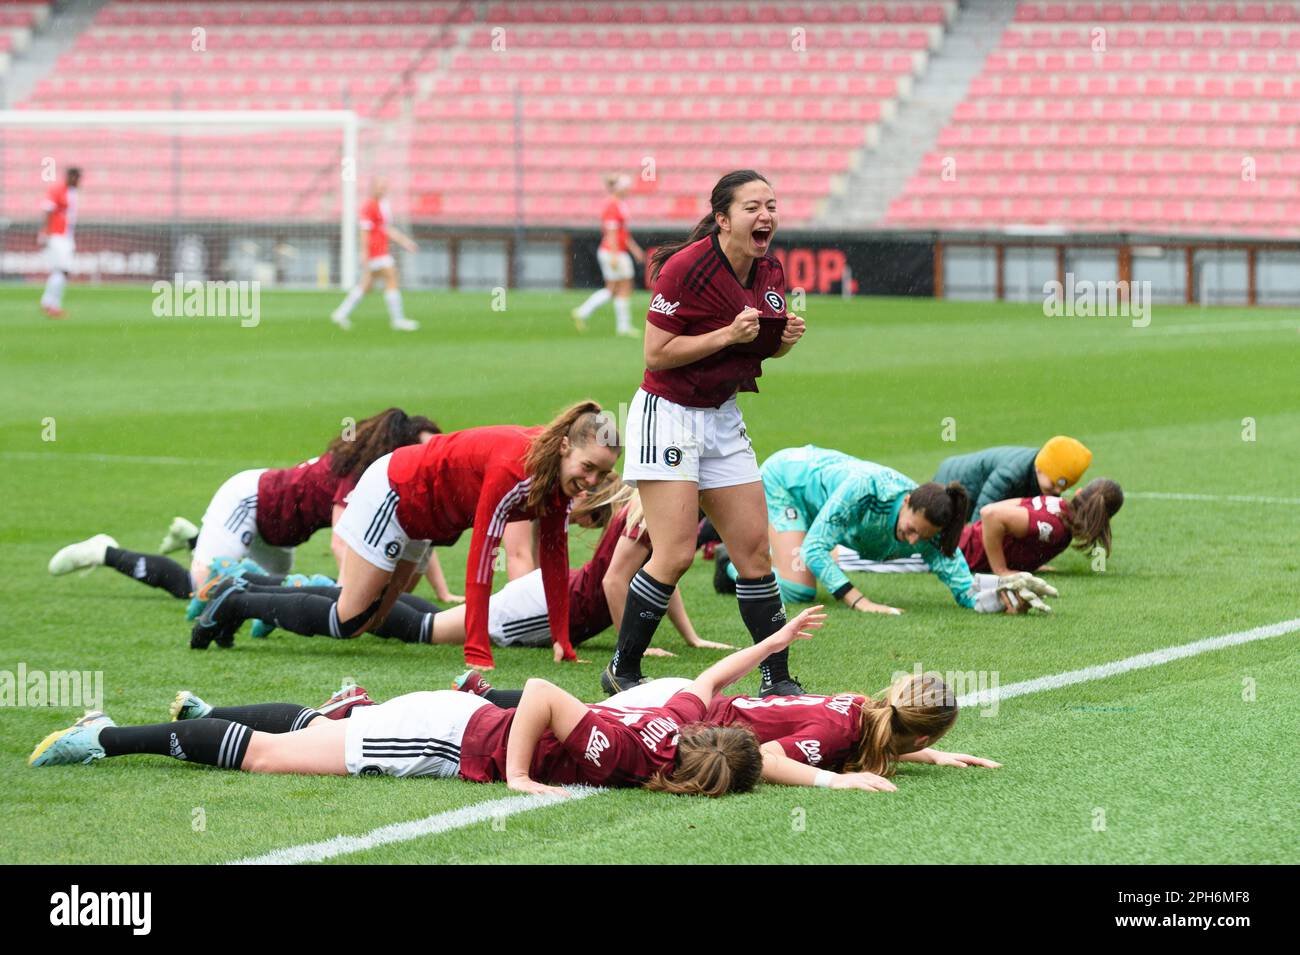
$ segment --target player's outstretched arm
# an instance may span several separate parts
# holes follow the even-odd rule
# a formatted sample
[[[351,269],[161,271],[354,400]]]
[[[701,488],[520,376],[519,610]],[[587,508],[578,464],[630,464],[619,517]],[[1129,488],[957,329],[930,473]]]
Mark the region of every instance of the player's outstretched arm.
[[[531,763],[542,735],[550,729],[562,743],[588,712],[587,707],[575,697],[546,680],[531,677],[525,685],[507,740],[506,781],[510,789],[527,793],[544,793],[568,796],[567,792],[561,788],[548,786],[533,780],[530,775]]]
[[[826,618],[822,605],[815,605],[804,610],[776,632],[757,644],[729,655],[704,671],[687,689],[699,697],[707,706],[715,695],[753,670],[770,655],[786,648],[796,639],[812,639],[812,631],[823,626]]]
[[[1029,519],[1027,511],[1013,499],[986,505],[979,510],[983,545],[992,573],[998,576],[1004,576],[1012,572],[1006,562],[1003,544],[1006,537],[1023,538],[1029,534]]]
[[[778,741],[768,741],[759,748],[763,758],[762,781],[781,785],[891,792],[896,790],[896,786],[886,778],[869,772],[850,773],[846,774],[817,769],[787,756]]]
[[[975,766],[989,768],[1001,768],[1002,764],[991,760],[967,754],[947,752],[930,748],[926,748],[918,751],[901,755],[897,757],[899,761],[903,761],[953,767],[966,767]]]

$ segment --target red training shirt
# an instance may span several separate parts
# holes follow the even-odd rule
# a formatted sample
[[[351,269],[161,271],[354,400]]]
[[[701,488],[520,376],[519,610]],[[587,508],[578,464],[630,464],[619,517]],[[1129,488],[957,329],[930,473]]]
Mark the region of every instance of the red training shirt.
[[[1004,537],[1003,550],[1007,565],[1013,571],[1035,571],[1065,550],[1073,539],[1068,525],[1069,515],[1069,503],[1061,497],[1041,496],[1021,498],[1017,503],[1029,512],[1029,536],[1022,538]],[[990,573],[991,569],[984,546],[982,520],[964,527],[959,546],[972,572]]]
[[[761,743],[776,741],[790,758],[814,767],[838,770],[856,750],[861,736],[861,711],[867,697],[855,694],[841,694],[833,697],[810,695],[775,697],[716,696],[710,703],[704,721],[711,724],[727,726],[742,725],[753,730]]]

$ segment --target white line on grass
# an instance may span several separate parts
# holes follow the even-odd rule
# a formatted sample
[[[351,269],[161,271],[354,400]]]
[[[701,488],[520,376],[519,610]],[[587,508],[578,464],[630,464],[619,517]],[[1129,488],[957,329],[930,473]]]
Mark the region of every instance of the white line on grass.
[[[477,804],[437,814],[418,820],[385,826],[359,836],[339,836],[332,839],[274,851],[261,856],[245,858],[229,863],[243,865],[272,864],[295,864],[319,861],[388,844],[429,836],[482,822],[489,819],[547,807],[563,801],[560,797],[516,796]],[[1086,668],[1038,678],[959,697],[958,706],[985,706],[992,702],[1106,678],[1135,670],[1157,666],[1207,652],[1300,631],[1300,617],[1250,630],[1204,639]],[[583,798],[607,791],[586,787],[567,787],[574,798]]]
[[[1248,630],[1161,649],[1111,662],[1016,683],[958,697],[958,707],[985,706],[996,701],[1111,677],[1132,671],[1161,665],[1203,653],[1300,631],[1300,617]]]
[[[522,812],[590,796],[605,791],[588,787],[569,787],[570,799],[554,796],[517,796],[494,800],[439,813],[417,820],[384,826],[360,836],[338,836],[331,839],[278,850],[259,856],[235,860],[231,865],[273,865],[318,862],[340,855],[363,851],[386,844],[407,841],[475,824],[492,818],[502,818]]]
[[[1282,505],[1300,505],[1300,498],[1242,495],[1200,494],[1194,493],[1156,492],[1133,492],[1125,491],[1125,497],[1152,500],[1195,501],[1221,503],[1277,504]]]

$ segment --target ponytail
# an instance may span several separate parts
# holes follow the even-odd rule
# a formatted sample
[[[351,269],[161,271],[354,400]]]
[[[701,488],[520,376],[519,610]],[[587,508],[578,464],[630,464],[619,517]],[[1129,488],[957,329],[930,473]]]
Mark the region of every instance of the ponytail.
[[[427,417],[409,415],[401,409],[393,407],[356,423],[352,435],[335,437],[325,452],[330,455],[330,471],[340,477],[358,477],[377,459],[401,447],[418,443],[422,432],[442,433],[437,424]]]
[[[1122,507],[1124,499],[1121,487],[1114,481],[1102,477],[1091,481],[1076,493],[1069,503],[1068,524],[1076,548],[1082,551],[1089,551],[1099,544],[1109,556],[1112,543],[1111,519]]]
[[[716,219],[717,215],[728,215],[736,190],[748,182],[761,181],[768,183],[766,177],[754,170],[747,169],[732,171],[720,178],[713,188],[710,199],[711,211],[700,220],[685,240],[678,243],[658,247],[650,258],[650,281],[656,281],[666,261],[681,250],[705,237],[720,232]]]
[[[547,500],[559,484],[562,440],[567,437],[571,445],[585,446],[595,440],[606,446],[621,450],[621,444],[616,423],[603,411],[598,403],[588,400],[572,405],[546,426],[540,434],[533,438],[525,458],[525,470],[532,480],[525,506],[539,517],[547,513]]]
[[[672,773],[660,772],[643,784],[645,789],[679,795],[703,795],[716,798],[731,792],[743,793],[753,790],[761,777],[763,761],[758,740],[752,730],[742,727],[726,727],[692,723],[680,730]]]
[[[868,772],[887,777],[893,775],[902,742],[925,734],[931,743],[944,735],[955,723],[958,713],[956,697],[937,673],[920,674],[905,674],[881,694],[881,700],[870,699],[863,705],[857,750],[845,762],[843,772]]]
[[[969,495],[960,482],[952,481],[945,486],[935,482],[929,482],[911,490],[909,497],[909,505],[913,511],[922,514],[928,522],[939,528],[939,548],[944,556],[951,557],[956,551],[970,506]]]

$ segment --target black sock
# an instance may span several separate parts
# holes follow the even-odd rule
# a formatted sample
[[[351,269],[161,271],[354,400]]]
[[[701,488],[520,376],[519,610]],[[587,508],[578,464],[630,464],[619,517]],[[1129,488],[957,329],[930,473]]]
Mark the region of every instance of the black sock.
[[[769,574],[758,578],[738,578],[736,582],[738,603],[741,617],[750,632],[754,643],[760,642],[786,624],[786,617],[775,574]],[[783,650],[766,658],[759,668],[764,685],[791,678],[788,668],[788,650]]]
[[[222,719],[204,718],[200,719],[140,726],[106,727],[100,731],[99,742],[108,757],[147,753],[231,769],[239,769],[254,731],[241,724]]]
[[[371,632],[380,637],[387,638],[395,638],[407,643],[431,643],[433,614],[420,611],[398,599],[390,610],[386,618],[373,628]]]
[[[218,617],[224,625],[236,620],[259,619],[280,628],[304,635],[332,635],[331,622],[335,599],[308,592],[311,588],[282,588],[251,586],[244,591],[230,594],[219,609]]]
[[[423,614],[430,614],[440,612],[442,608],[438,605],[430,601],[412,594],[404,593],[398,597],[398,603],[404,604],[414,609]]]
[[[518,708],[523,695],[523,690],[509,690],[492,688],[482,696],[495,706],[501,708]]]
[[[721,538],[711,521],[706,516],[700,523],[697,533],[697,549],[703,546],[707,543],[714,543],[721,542]]]
[[[620,625],[617,646],[612,662],[616,676],[631,679],[641,679],[640,663],[667,608],[675,587],[658,582],[643,569],[634,576],[629,585],[623,618]]]
[[[198,536],[191,538],[187,539],[186,543],[189,550],[193,552],[197,544]]]
[[[162,555],[146,554],[108,546],[105,555],[105,565],[150,586],[166,590],[177,598],[188,599],[193,589],[189,570],[170,558]]]
[[[232,707],[214,707],[206,718],[226,720],[244,725],[256,731],[278,734],[288,733],[305,728],[314,717],[321,715],[316,710],[289,703],[266,703]]]
[[[252,585],[277,587],[282,586],[286,575],[261,574],[245,573],[241,576]]]

